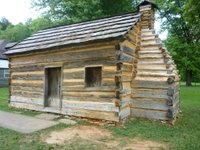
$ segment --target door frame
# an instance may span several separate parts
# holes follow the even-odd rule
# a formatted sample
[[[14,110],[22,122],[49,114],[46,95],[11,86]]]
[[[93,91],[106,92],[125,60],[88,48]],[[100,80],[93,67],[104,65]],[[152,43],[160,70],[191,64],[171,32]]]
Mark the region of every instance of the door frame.
[[[59,65],[55,66],[45,66],[44,69],[44,87],[43,85],[44,89],[44,104],[43,102],[44,108],[48,108],[49,107],[47,103],[48,101],[48,69],[59,68],[60,68],[60,82],[59,97],[60,101],[59,108],[57,109],[61,110],[62,108],[62,85],[63,73],[63,69],[62,65]]]

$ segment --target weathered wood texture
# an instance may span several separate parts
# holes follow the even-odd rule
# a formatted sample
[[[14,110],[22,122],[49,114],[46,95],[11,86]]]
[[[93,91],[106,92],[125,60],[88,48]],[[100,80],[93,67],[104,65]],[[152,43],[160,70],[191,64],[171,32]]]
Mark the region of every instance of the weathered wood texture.
[[[141,45],[136,53],[136,57],[135,66],[137,67],[136,72],[137,72],[135,78],[133,78],[131,86],[132,90],[131,95],[132,99],[130,100],[131,116],[141,117],[158,120],[166,120],[170,122],[174,121],[178,113],[179,109],[179,84],[176,69],[173,64],[167,65],[171,59],[168,53],[162,50],[162,46],[159,42],[158,38],[154,35],[153,37],[154,31],[149,29],[151,25],[151,22],[142,24],[141,37],[139,44]],[[148,10],[149,8],[144,7],[140,9]],[[148,35],[149,38],[144,38]],[[144,17],[146,13],[145,11]]]
[[[114,44],[102,43],[102,45],[92,47],[88,47],[73,49],[73,51],[68,49],[64,49],[61,51],[50,51],[46,53],[34,53],[31,55],[22,55],[11,57],[11,95],[10,99],[11,101],[11,105],[16,107],[37,110],[36,106],[41,106],[37,108],[41,111],[55,111],[56,108],[49,109],[45,108],[44,98],[45,77],[45,68],[54,68],[61,67],[61,75],[62,73],[60,96],[62,105],[60,113],[65,114],[83,117],[111,120],[112,121],[118,121],[119,119],[118,112],[119,114],[119,106],[116,106],[116,102],[118,101],[116,97],[116,92],[117,90],[115,78],[118,73],[117,70],[117,53]],[[98,67],[98,66],[102,68],[101,79],[101,86],[97,87],[86,87],[85,82],[85,68],[88,67]],[[130,70],[130,66],[126,66],[124,70]]]
[[[120,119],[122,120],[126,118],[130,115],[130,106],[131,88],[131,83],[132,79],[135,75],[135,69],[134,63],[136,55],[137,42],[139,39],[140,24],[139,23],[131,30],[130,30],[127,36],[127,39],[129,39],[124,41],[120,43],[119,42],[118,57],[118,79],[119,83],[118,85],[119,93],[118,97],[120,98]]]

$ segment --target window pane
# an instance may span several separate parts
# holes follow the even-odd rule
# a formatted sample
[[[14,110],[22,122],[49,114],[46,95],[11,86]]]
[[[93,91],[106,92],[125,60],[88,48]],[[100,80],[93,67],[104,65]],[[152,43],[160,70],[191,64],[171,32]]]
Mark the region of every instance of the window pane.
[[[8,70],[4,70],[4,78],[9,78],[9,70],[7,69]]]

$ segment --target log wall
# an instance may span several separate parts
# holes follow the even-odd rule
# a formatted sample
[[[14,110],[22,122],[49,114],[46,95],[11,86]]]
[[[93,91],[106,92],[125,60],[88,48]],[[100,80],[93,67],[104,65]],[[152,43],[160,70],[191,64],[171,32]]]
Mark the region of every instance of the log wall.
[[[119,53],[118,60],[118,81],[120,81],[118,87],[119,91],[119,95],[118,96],[120,100],[120,118],[121,120],[126,118],[129,116],[130,116],[131,111],[130,111],[131,91],[131,83],[133,78],[134,78],[136,70],[136,66],[134,65],[136,60],[136,49],[138,48],[138,44],[137,44],[140,32],[140,25],[139,23],[135,25],[133,29],[131,29],[127,35],[127,40],[124,41],[118,44],[120,45],[118,52]]]
[[[116,96],[117,90],[116,86],[117,62],[117,57],[116,48],[114,43],[100,43],[96,45],[91,45],[87,47],[67,49],[55,50],[39,53],[34,53],[27,55],[21,55],[10,57],[11,77],[10,101],[10,105],[14,107],[58,113],[76,116],[107,120],[114,121],[119,121],[119,108],[116,104],[118,100]],[[62,69],[61,95],[60,96],[62,105],[61,109],[49,108],[44,108],[45,76],[45,68],[50,68],[52,67],[61,67]],[[90,66],[102,66],[102,82],[100,87],[95,87],[85,88],[85,67]]]

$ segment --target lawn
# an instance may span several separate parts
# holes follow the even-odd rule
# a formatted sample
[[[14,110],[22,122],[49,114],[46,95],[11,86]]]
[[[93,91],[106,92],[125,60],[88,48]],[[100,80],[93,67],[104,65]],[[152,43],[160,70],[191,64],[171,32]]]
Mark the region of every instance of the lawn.
[[[196,150],[200,149],[200,90],[200,86],[191,87],[187,87],[183,85],[181,87],[181,113],[175,125],[171,126],[166,124],[162,124],[159,122],[150,121],[143,119],[133,119],[128,122],[124,127],[104,127],[113,133],[113,138],[127,138],[132,139],[137,138],[165,143],[169,145],[169,149],[176,150]],[[15,149],[38,150],[49,149],[47,150],[56,149],[106,149],[103,145],[97,144],[99,143],[84,142],[80,140],[76,140],[69,144],[61,145],[49,145],[41,141],[41,135],[44,135],[52,131],[60,130],[68,126],[61,124],[49,129],[48,129],[28,135],[24,135],[7,129],[0,128],[0,149],[4,149],[8,150]],[[8,94],[6,88],[0,90],[0,110],[8,111],[20,111],[15,109],[10,109],[7,105],[7,98]],[[36,112],[24,111],[19,110],[23,113],[29,115],[33,115],[37,114]]]
[[[11,112],[20,112],[22,114],[32,116],[39,114],[39,112],[32,111],[26,110],[22,110],[11,108],[13,109],[9,108],[8,103],[8,94],[9,96],[8,91],[8,89],[6,88],[0,88],[0,110]]]

